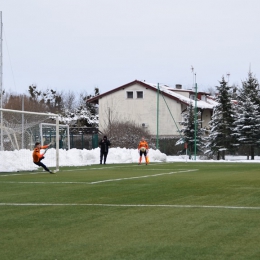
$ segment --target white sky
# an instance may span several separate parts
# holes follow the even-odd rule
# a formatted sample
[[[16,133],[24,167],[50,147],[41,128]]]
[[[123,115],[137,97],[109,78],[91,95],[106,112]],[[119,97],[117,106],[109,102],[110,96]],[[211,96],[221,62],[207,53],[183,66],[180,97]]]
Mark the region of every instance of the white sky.
[[[27,93],[28,85],[35,84],[42,90],[50,89],[79,92],[86,91],[91,94],[96,86],[102,93],[130,82],[136,79],[154,83],[160,83],[170,85],[181,84],[186,88],[191,88],[194,78],[190,66],[194,66],[199,90],[206,90],[217,85],[219,80],[230,72],[229,83],[239,84],[247,78],[249,67],[257,78],[260,78],[260,35],[259,31],[260,17],[260,0],[254,0],[75,0],[2,0],[0,6],[2,12],[3,30],[3,89],[14,92]]]

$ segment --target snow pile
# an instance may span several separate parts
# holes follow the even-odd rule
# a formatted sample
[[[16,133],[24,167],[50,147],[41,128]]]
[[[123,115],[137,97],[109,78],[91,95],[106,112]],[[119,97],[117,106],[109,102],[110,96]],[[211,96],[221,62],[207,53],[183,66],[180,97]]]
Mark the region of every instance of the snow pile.
[[[40,168],[32,162],[32,151],[23,149],[25,150],[5,151],[0,151],[0,172],[32,171]],[[76,149],[66,150],[60,149],[59,154],[60,159],[59,162],[59,166],[77,166],[94,165],[100,163],[100,147],[95,149],[90,150],[82,149],[84,150]],[[247,160],[246,156],[226,156],[226,160],[218,160],[220,161],[213,160],[203,160],[198,156],[189,160],[186,155],[174,156],[166,156],[166,154],[162,153],[158,150],[149,149],[149,156],[150,162],[205,162],[209,163],[214,162],[239,162],[256,163],[260,163],[260,157],[255,155],[255,160]],[[126,163],[138,163],[139,158],[139,154],[137,149],[116,148],[110,148],[109,153],[107,159],[107,164]],[[55,167],[56,150],[52,148],[47,151],[47,152],[43,161],[44,164],[49,167]],[[141,162],[144,163],[144,157]]]
[[[6,151],[0,151],[0,172],[30,171],[38,169],[38,166],[32,162],[32,151],[23,149],[24,150]],[[82,149],[84,150],[76,149],[65,150],[61,149],[59,151],[59,166],[80,166],[91,165],[100,163],[100,147],[95,149],[90,150]],[[139,158],[139,154],[137,149],[116,148],[110,148],[109,153],[107,159],[107,164],[124,163],[138,163]],[[158,150],[149,149],[149,154],[150,162],[167,162],[167,156],[163,153]],[[56,150],[52,148],[48,150],[43,161],[44,164],[48,167],[55,167],[56,163],[53,158],[56,158]],[[144,163],[144,157],[143,160]]]

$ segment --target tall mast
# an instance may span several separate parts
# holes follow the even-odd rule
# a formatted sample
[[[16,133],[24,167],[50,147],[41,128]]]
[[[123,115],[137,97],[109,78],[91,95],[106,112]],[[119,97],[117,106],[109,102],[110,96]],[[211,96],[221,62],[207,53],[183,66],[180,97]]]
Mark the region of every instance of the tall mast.
[[[2,90],[3,83],[2,85],[3,79],[3,49],[2,45],[3,41],[2,34],[3,29],[2,18],[2,11],[0,11],[0,107],[2,110],[3,102],[3,88]],[[0,129],[1,133],[0,140],[0,151],[3,151],[3,113],[1,109],[0,114]]]

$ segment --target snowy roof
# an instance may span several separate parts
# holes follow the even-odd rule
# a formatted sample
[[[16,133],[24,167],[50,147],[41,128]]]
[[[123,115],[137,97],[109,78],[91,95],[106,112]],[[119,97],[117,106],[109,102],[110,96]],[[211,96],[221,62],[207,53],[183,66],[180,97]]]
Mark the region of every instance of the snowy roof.
[[[160,91],[164,93],[170,98],[172,98],[181,102],[187,105],[192,104],[195,108],[195,100],[188,98],[181,94],[175,92],[184,92],[195,93],[194,91],[190,90],[176,89],[170,87],[166,85],[159,85],[160,89]],[[130,86],[134,84],[139,84],[149,88],[157,92],[158,84],[149,83],[137,80],[134,81],[129,83],[109,91],[92,98],[87,101],[90,102],[94,102],[92,103],[98,102],[99,98],[101,98],[104,96],[108,95],[125,88]],[[203,92],[197,92],[206,96],[205,101],[197,99],[197,107],[201,109],[214,109],[212,108],[218,104],[218,103],[208,96],[207,93]]]
[[[160,90],[165,93],[176,98],[182,102],[188,104],[192,104],[192,106],[195,106],[195,100],[191,99],[180,94],[175,92],[175,91],[179,92],[180,91],[184,91],[181,89],[174,89],[169,87],[165,85],[159,85]],[[210,97],[209,99],[207,95],[206,101],[201,100],[197,100],[197,107],[203,109],[214,109],[212,108],[218,104],[218,103],[211,98]],[[157,89],[159,87],[155,84],[148,83],[144,82],[150,86]],[[187,92],[193,92],[195,91],[187,90]]]

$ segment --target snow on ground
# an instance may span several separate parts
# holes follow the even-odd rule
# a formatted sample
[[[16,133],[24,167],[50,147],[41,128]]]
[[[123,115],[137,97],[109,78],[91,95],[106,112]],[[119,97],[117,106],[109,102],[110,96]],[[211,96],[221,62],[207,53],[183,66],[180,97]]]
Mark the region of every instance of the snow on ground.
[[[7,151],[0,151],[0,172],[32,171],[38,169],[38,166],[32,162],[32,151],[23,149],[25,150]],[[84,150],[76,149],[64,150],[60,149],[59,154],[59,166],[77,166],[94,165],[100,163],[100,147],[95,149],[90,150],[82,149]],[[256,155],[255,160],[247,160],[246,156],[226,156],[226,161],[220,160],[221,161],[211,160],[201,160],[198,156],[190,161],[185,155],[177,156],[168,156],[158,150],[150,149],[149,152],[149,156],[150,162],[220,162],[245,162],[260,163],[260,157]],[[107,164],[126,163],[138,163],[139,158],[139,154],[137,149],[116,148],[110,148],[107,159]],[[49,149],[46,154],[43,163],[48,167],[55,167],[56,149]],[[142,162],[144,163],[144,157]]]

